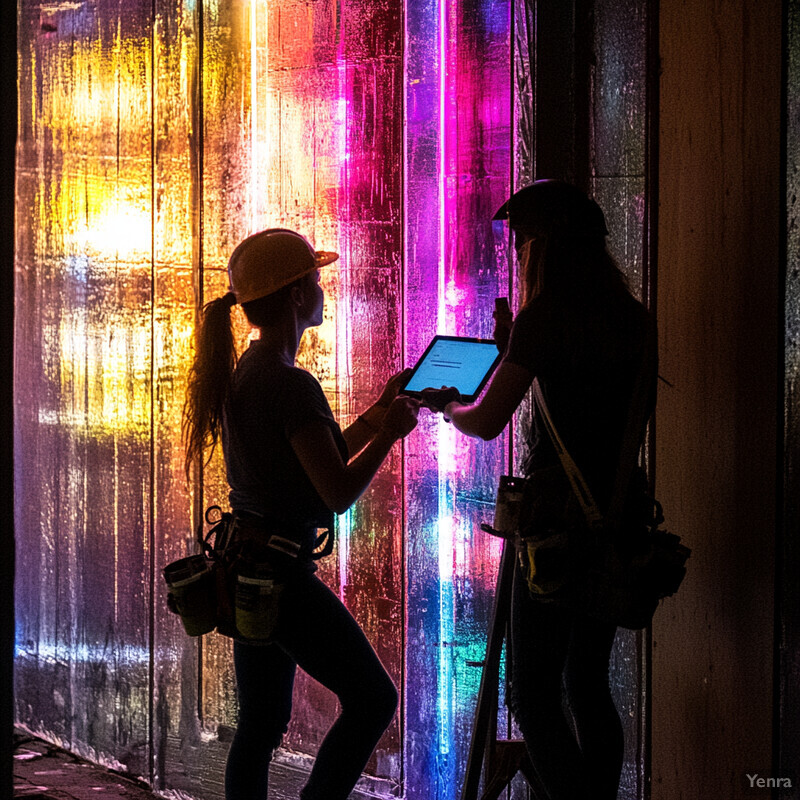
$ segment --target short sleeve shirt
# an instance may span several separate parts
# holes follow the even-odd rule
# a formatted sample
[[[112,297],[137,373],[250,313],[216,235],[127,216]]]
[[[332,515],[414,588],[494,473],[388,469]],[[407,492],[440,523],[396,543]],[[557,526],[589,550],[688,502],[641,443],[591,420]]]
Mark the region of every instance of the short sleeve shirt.
[[[321,422],[329,426],[343,459],[347,460],[347,446],[319,382],[307,371],[285,363],[256,340],[242,356],[235,371],[230,395],[224,410],[222,441],[228,482],[231,488],[230,503],[234,511],[255,513],[283,525],[304,528],[326,526],[332,515],[303,469],[290,443],[291,437],[304,426],[312,422]]]
[[[554,298],[538,297],[520,312],[514,322],[505,361],[524,367],[538,378],[550,412],[561,438],[601,504],[610,499],[621,445],[630,408],[631,396],[641,363],[647,338],[648,312],[632,297],[617,299],[612,304],[588,303],[578,306],[559,302]],[[524,473],[560,463],[542,420],[541,413],[536,409],[527,434],[528,450]]]

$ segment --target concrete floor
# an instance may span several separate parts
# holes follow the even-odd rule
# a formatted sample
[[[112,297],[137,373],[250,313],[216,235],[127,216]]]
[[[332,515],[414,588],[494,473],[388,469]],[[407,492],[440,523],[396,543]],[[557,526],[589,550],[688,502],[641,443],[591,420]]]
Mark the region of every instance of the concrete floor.
[[[161,796],[152,792],[145,783],[89,762],[31,735],[25,731],[17,729],[15,733],[14,772],[14,797],[29,800],[156,800],[165,796],[172,798],[187,798],[198,797],[196,785],[178,788]],[[270,800],[296,800],[307,778],[307,771],[284,759],[279,758],[273,762],[270,772]],[[351,793],[351,800],[388,800],[392,795],[381,791],[375,786],[360,786]],[[220,798],[221,786],[200,788],[201,793],[209,798]],[[362,779],[362,783],[370,784],[369,779]]]
[[[154,800],[155,796],[145,784],[87,762],[48,743],[19,732],[15,732],[14,772],[14,798],[33,800]]]

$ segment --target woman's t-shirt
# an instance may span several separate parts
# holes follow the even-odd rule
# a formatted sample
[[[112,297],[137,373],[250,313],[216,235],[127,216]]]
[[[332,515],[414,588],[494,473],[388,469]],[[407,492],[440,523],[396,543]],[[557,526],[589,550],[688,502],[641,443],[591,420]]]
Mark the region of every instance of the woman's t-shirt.
[[[302,529],[326,527],[333,517],[302,467],[290,443],[291,437],[307,423],[320,421],[329,426],[344,461],[348,458],[346,443],[318,381],[307,371],[285,363],[258,341],[254,341],[240,359],[234,374],[231,392],[224,410],[222,433],[223,450],[230,492],[230,505],[234,511],[256,514],[280,525]]]
[[[579,305],[560,301],[556,298],[541,296],[520,311],[514,323],[505,360],[524,367],[538,378],[557,430],[601,507],[610,500],[622,441],[629,412],[631,396],[643,357],[650,317],[645,308],[632,297],[616,298],[607,302],[585,302]],[[537,407],[527,437],[528,447],[524,473],[560,463]],[[652,386],[651,405],[656,394]]]

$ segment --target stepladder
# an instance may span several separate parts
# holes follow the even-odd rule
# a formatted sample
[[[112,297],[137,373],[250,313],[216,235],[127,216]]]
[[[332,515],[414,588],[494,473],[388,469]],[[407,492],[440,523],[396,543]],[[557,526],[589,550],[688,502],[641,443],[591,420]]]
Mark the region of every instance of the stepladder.
[[[467,764],[460,800],[497,800],[519,771],[523,773],[530,786],[534,784],[533,769],[523,740],[498,738],[498,712],[500,668],[504,642],[508,641],[513,580],[516,561],[516,550],[514,542],[505,537],[499,568],[491,618],[489,623],[486,652],[474,718]],[[479,795],[482,772],[484,776],[483,792]],[[495,533],[491,528],[484,526],[484,530]]]

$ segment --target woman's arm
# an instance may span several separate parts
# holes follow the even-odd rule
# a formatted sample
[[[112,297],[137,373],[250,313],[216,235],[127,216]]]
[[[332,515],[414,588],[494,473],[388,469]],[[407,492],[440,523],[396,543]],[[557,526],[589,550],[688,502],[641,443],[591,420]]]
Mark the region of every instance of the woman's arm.
[[[356,458],[345,464],[336,446],[330,426],[322,421],[315,421],[303,426],[290,438],[290,443],[306,473],[325,504],[336,513],[343,513],[361,496],[396,441],[408,434],[416,426],[419,403],[411,398],[402,397],[395,400],[386,412],[379,429],[372,436],[369,443]]]
[[[380,429],[388,406],[382,406],[376,403],[360,414],[352,424],[342,430],[343,436],[347,445],[348,451],[351,457],[357,454],[367,445]]]
[[[470,436],[487,440],[493,439],[503,431],[524,397],[533,380],[534,376],[528,369],[504,360],[493,377],[485,393],[479,401],[471,405],[465,405],[455,400],[445,407],[444,414],[458,430]]]
[[[388,408],[392,402],[398,395],[400,388],[406,384],[412,370],[408,368],[393,375],[387,382],[378,400],[365,411],[360,414],[353,423],[342,431],[351,458],[362,450],[376,434],[380,429]]]

